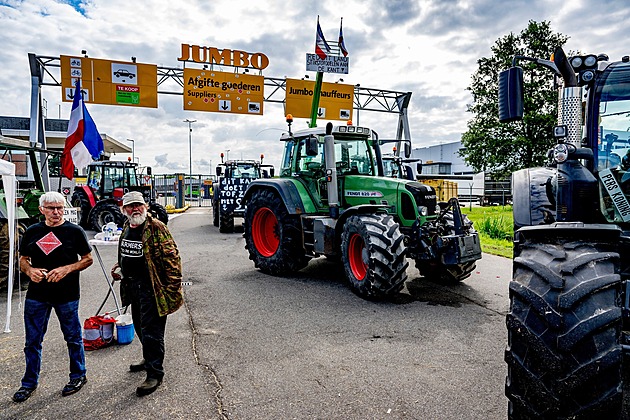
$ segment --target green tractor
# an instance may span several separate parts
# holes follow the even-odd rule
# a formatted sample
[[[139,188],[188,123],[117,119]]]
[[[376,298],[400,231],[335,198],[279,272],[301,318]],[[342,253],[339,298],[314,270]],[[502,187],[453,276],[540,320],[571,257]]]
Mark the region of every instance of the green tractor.
[[[414,181],[383,176],[383,163],[378,135],[369,128],[349,125],[333,126],[329,123],[326,128],[312,128],[282,135],[285,146],[279,178],[256,180],[250,183],[243,200],[245,206],[244,235],[249,257],[262,272],[274,275],[281,275],[304,268],[312,258],[324,256],[341,261],[351,288],[359,296],[369,299],[376,299],[400,292],[407,278],[408,258],[412,259],[423,276],[439,281],[453,283],[467,278],[475,267],[475,261],[482,257],[478,234],[462,215],[457,198],[445,203],[438,203],[433,188]],[[405,142],[405,154],[409,156],[411,142]]]

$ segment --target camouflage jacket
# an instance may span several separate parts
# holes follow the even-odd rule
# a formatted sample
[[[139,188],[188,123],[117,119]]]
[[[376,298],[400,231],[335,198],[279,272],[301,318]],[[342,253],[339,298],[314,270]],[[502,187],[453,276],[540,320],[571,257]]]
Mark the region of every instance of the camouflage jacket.
[[[174,312],[183,304],[183,298],[181,282],[182,278],[181,260],[177,246],[169,230],[163,223],[147,214],[147,219],[142,232],[142,247],[155,296],[159,315],[164,316]],[[121,299],[124,307],[130,304],[130,294],[128,290],[129,285],[123,277],[121,284]],[[123,228],[123,236],[130,227],[127,221]],[[121,264],[120,247],[118,253],[118,263]]]

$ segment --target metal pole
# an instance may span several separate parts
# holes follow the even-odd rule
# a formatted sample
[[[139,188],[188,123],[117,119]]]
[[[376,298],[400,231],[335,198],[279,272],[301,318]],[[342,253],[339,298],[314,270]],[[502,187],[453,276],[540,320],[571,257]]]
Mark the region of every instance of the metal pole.
[[[189,198],[191,202],[192,200],[192,148],[191,144],[192,128],[192,123],[196,122],[196,120],[185,119],[184,122],[187,122],[189,127],[189,169],[190,189]]]
[[[132,142],[132,162],[135,162],[135,140],[131,139],[126,139],[126,141]]]

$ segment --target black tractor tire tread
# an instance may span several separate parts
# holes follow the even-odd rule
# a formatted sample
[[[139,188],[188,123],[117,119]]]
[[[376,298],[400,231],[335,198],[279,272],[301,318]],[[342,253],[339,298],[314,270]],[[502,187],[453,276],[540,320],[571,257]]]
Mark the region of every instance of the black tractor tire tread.
[[[212,208],[213,218],[213,226],[218,227],[219,225],[219,217],[218,219],[219,214],[218,205],[214,203],[213,204]]]
[[[345,223],[341,238],[342,244],[342,260],[347,279],[354,293],[366,299],[376,299],[399,292],[403,288],[407,278],[406,270],[409,264],[406,259],[406,248],[404,244],[404,236],[400,231],[399,226],[390,215],[372,214],[352,215]],[[351,271],[348,254],[349,238],[355,233],[361,235],[369,254],[369,259],[366,277],[362,280],[357,280]]]
[[[149,211],[152,216],[152,217],[156,218],[166,225],[168,224],[169,216],[167,211],[165,207],[160,204],[156,202],[154,202],[149,205]]]
[[[80,207],[80,217],[79,224],[84,228],[90,228],[89,219],[89,214],[91,210],[91,205],[89,199],[84,191],[79,191],[75,190],[71,198],[71,203],[73,207]]]
[[[305,267],[311,259],[305,253],[302,243],[302,235],[301,224],[298,216],[289,214],[283,201],[274,191],[262,189],[253,193],[247,204],[243,225],[244,229],[245,246],[254,265],[264,273],[277,276],[292,273]],[[268,208],[273,212],[278,222],[277,234],[279,235],[280,243],[276,252],[269,257],[262,256],[256,248],[252,236],[252,229],[251,222],[255,213],[262,208]]]
[[[222,211],[219,203],[218,210],[218,222],[219,232],[224,233],[230,233],[234,232],[234,217],[233,213],[227,212]]]
[[[97,203],[90,213],[89,218],[90,225],[95,231],[100,232],[107,221],[112,221],[116,223],[118,227],[122,227],[126,219],[117,205],[112,203],[101,204]]]
[[[602,250],[603,245],[559,239],[556,244],[538,244],[530,242],[519,247],[514,262],[514,277],[510,284],[510,311],[507,316],[508,344],[505,354],[508,371],[506,390],[510,406],[508,414],[510,419],[549,418],[576,419],[599,418],[619,418],[622,406],[622,364],[623,354],[620,342],[622,315],[619,300],[621,289],[621,279],[618,273],[619,254]]]

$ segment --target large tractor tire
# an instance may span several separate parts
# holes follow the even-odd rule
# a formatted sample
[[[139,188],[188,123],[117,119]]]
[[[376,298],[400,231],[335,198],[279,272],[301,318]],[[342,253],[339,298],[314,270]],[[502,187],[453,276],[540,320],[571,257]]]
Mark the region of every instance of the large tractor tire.
[[[277,194],[269,190],[259,190],[254,192],[246,208],[244,223],[244,236],[249,257],[262,272],[273,275],[281,275],[299,270],[307,265],[310,258],[306,256],[301,240],[302,235],[299,217],[289,214],[283,202]]]
[[[560,239],[552,243],[538,243],[527,239],[518,247],[514,261],[514,276],[510,284],[510,310],[507,316],[508,344],[505,354],[508,370],[506,393],[509,400],[508,418],[513,419],[619,419],[622,406],[622,348],[620,342],[622,315],[620,304],[621,282],[619,273],[619,255],[603,245]]]
[[[406,271],[408,264],[406,260],[406,249],[403,242],[404,238],[399,229],[399,225],[393,220],[392,216],[376,214],[368,214],[364,215],[353,215],[346,221],[342,235],[342,260],[345,272],[353,291],[358,295],[365,298],[377,298],[398,292],[402,289],[407,278]]]
[[[148,210],[152,217],[156,218],[166,225],[168,222],[169,218],[168,213],[165,207],[160,204],[156,202],[154,202],[149,205],[149,209]]]
[[[213,201],[212,214],[213,212],[213,226],[218,227],[219,225],[219,208],[218,203],[217,203]]]
[[[216,207],[218,207],[218,219],[219,231],[222,233],[230,233],[234,232],[234,216],[233,212],[223,211],[220,204]]]
[[[416,260],[416,267],[422,276],[438,283],[449,285],[457,284],[470,276],[473,271],[476,267],[476,261],[471,261],[454,265],[443,265],[438,261]],[[446,213],[442,219],[443,225],[443,235],[455,235],[455,226],[452,209]],[[475,232],[472,221],[464,214],[462,214],[463,224],[465,232],[471,233]]]
[[[90,213],[89,218],[90,226],[96,231],[101,233],[103,226],[110,222],[116,223],[118,227],[122,227],[126,219],[117,205],[112,203],[98,202]]]
[[[80,190],[75,190],[71,198],[71,205],[80,209],[80,213],[79,224],[84,228],[89,228],[89,214],[91,210],[91,205],[88,197],[84,191]]]

